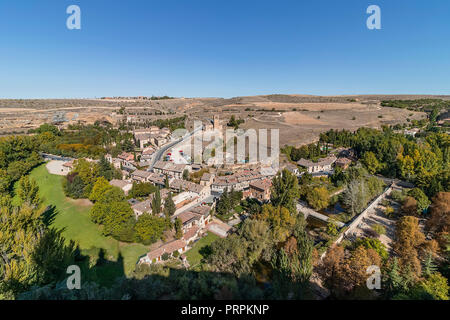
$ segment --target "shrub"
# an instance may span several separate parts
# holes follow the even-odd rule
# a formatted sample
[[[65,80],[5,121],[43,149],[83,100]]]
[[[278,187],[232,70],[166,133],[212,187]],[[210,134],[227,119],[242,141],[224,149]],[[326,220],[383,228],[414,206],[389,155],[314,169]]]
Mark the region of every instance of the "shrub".
[[[397,202],[402,203],[404,199],[404,195],[402,194],[403,193],[397,190],[395,190],[391,192],[391,195],[390,195],[393,200]]]
[[[372,228],[377,234],[381,235],[385,235],[386,233],[386,229],[383,225],[379,224],[374,224],[372,227]]]
[[[166,251],[162,256],[163,257],[161,257],[163,261],[167,261],[169,259],[169,255]]]
[[[385,210],[384,209],[384,214],[388,217],[392,217],[392,216],[395,211],[391,206],[387,206]]]

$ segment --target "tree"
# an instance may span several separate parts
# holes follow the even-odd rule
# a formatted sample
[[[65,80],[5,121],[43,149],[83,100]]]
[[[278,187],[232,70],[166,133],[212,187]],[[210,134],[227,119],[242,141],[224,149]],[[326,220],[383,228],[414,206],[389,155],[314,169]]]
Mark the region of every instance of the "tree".
[[[407,196],[404,200],[401,210],[402,214],[406,216],[413,216],[417,215],[418,211],[417,201],[414,198]]]
[[[103,177],[107,180],[110,181],[114,179],[120,179],[121,177],[121,173],[115,169],[113,165],[108,162],[105,157],[102,157],[98,165],[98,174]]]
[[[108,212],[104,219],[104,224],[103,235],[110,235],[114,237],[118,237],[123,230],[125,225],[131,220],[129,219],[134,219],[134,213],[127,201],[122,201],[120,202],[113,202],[108,205]]]
[[[152,213],[155,215],[157,215],[161,213],[161,197],[159,188],[158,187],[153,197],[152,202]]]
[[[440,245],[444,249],[447,244],[447,238],[449,234],[450,230],[450,192],[439,192],[433,199],[432,203],[430,207],[431,217],[426,224],[427,229],[435,234],[436,238]]]
[[[79,173],[70,173],[66,178],[64,181],[63,189],[64,188],[65,195],[74,199],[79,199],[83,197],[85,192],[85,189],[86,185],[78,174]]]
[[[27,204],[33,207],[38,207],[41,202],[41,200],[39,196],[39,188],[35,180],[29,178],[29,176],[24,176],[19,180],[18,191],[18,195],[22,202]]]
[[[422,272],[419,257],[418,249],[425,242],[425,237],[420,230],[418,220],[416,217],[410,216],[406,216],[399,219],[396,224],[396,239],[393,245],[394,252],[398,255],[401,268],[410,268],[411,271],[415,278],[419,278]]]
[[[226,216],[233,208],[233,203],[232,198],[227,188],[226,188],[222,194],[218,202],[216,208],[216,212],[220,215]]]
[[[417,214],[421,214],[428,208],[431,203],[426,195],[422,190],[418,188],[414,188],[407,192],[408,195],[416,200],[417,210]]]
[[[343,194],[343,202],[345,206],[349,208],[351,215],[354,216],[362,211],[365,207],[368,201],[367,192],[366,186],[364,180],[353,180],[348,186],[346,191]]]
[[[307,193],[306,197],[309,205],[310,205],[316,210],[320,210],[325,208],[328,207],[329,203],[329,194],[328,190],[324,187],[315,187]]]
[[[95,202],[102,198],[104,194],[112,188],[107,179],[103,177],[99,177],[96,181],[89,196],[89,200]]]
[[[167,173],[165,176],[164,184],[166,189],[169,189],[170,188],[170,184],[169,179]]]
[[[142,199],[146,197],[155,192],[156,192],[157,189],[158,188],[150,183],[140,183],[134,182],[132,186],[132,188],[129,193],[129,197],[137,199]]]
[[[15,299],[22,292],[29,289],[33,286],[51,285],[53,281],[61,281],[65,276],[66,268],[73,263],[74,250],[74,242],[66,242],[59,232],[48,228],[44,222],[44,208],[34,208],[25,203],[18,207],[12,205],[10,196],[0,198],[1,209],[0,214],[0,299]]]
[[[329,219],[327,225],[327,234],[331,236],[335,236],[339,234],[338,228],[336,222],[331,219]]]
[[[296,222],[295,216],[286,208],[282,207],[274,207],[271,203],[263,206],[261,214],[258,217],[259,219],[267,221],[273,229],[274,238],[278,242],[284,242],[291,233]]]
[[[439,273],[433,273],[425,280],[421,281],[419,285],[423,292],[430,296],[433,300],[449,300],[449,294],[448,296],[449,287],[446,278]]]
[[[363,157],[362,161],[367,168],[370,174],[374,174],[380,170],[382,166],[381,165],[376,156],[374,153],[369,151],[370,152],[365,152]]]
[[[168,225],[166,219],[153,216],[149,214],[142,214],[138,219],[134,228],[136,235],[136,239],[146,245],[154,243],[160,239],[163,235],[164,231],[168,229]]]
[[[183,180],[189,181],[189,172],[186,168],[183,172]]]
[[[284,207],[288,209],[291,213],[296,213],[296,202],[299,197],[299,190],[297,177],[286,169],[285,168],[282,172],[278,172],[277,176],[273,179],[272,183],[271,194],[271,201],[274,207]]]
[[[177,219],[176,217],[174,226],[176,233],[175,235],[176,239],[181,239],[183,236],[182,222],[178,217]]]
[[[172,197],[172,193],[170,191],[169,194],[165,200],[164,205],[164,213],[167,218],[169,218],[175,213],[176,209],[176,207]]]

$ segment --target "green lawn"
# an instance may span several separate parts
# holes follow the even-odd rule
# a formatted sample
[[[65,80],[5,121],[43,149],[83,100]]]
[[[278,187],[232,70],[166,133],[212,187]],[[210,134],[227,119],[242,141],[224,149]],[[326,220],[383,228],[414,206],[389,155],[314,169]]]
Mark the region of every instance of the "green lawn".
[[[211,244],[213,242],[220,238],[220,237],[212,233],[208,233],[207,236],[204,237],[197,241],[193,246],[194,247],[185,253],[185,254],[189,263],[191,268],[195,267],[196,265],[200,264],[201,260],[203,256],[199,251],[206,246]]]
[[[31,172],[30,176],[35,179],[39,186],[41,195],[46,205],[53,205],[56,210],[56,214],[51,226],[63,230],[63,234],[67,241],[73,240],[77,243],[84,254],[90,255],[93,259],[97,258],[100,249],[105,249],[105,260],[117,261],[120,252],[123,259],[123,266],[119,266],[127,275],[133,270],[138,258],[148,252],[148,248],[141,244],[124,244],[110,237],[106,237],[101,234],[101,227],[95,224],[90,220],[89,213],[92,204],[86,200],[73,200],[65,197],[62,187],[62,181],[65,177],[49,174],[45,166],[46,165],[42,165]]]

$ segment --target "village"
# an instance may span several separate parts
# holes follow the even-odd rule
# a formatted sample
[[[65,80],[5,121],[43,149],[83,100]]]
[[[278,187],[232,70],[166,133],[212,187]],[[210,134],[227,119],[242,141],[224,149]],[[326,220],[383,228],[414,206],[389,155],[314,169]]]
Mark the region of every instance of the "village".
[[[315,177],[326,177],[331,175],[336,167],[346,170],[356,159],[351,150],[343,148],[336,149],[330,155],[315,162],[301,158],[297,163],[285,162],[278,168],[260,163],[244,163],[220,166],[210,161],[200,164],[196,163],[180,148],[189,147],[189,141],[179,140],[173,141],[170,129],[151,126],[147,128],[134,129],[133,134],[137,152],[123,152],[114,157],[110,154],[105,154],[105,159],[116,169],[122,173],[122,179],[112,179],[109,184],[122,190],[127,197],[134,184],[149,183],[160,189],[162,207],[159,216],[163,217],[164,203],[170,192],[176,209],[171,218],[172,224],[177,219],[181,220],[183,236],[179,240],[169,235],[165,242],[158,241],[147,254],[139,259],[138,263],[150,264],[162,263],[170,258],[180,258],[185,267],[189,265],[185,253],[193,247],[197,241],[209,233],[225,238],[247,217],[244,213],[221,219],[214,214],[217,201],[224,192],[242,191],[242,200],[254,199],[262,204],[270,202],[272,180],[279,170],[285,169],[300,178],[305,172]],[[75,159],[65,158],[49,155],[44,155],[45,160],[51,160],[47,167],[52,174],[68,175],[74,167]],[[145,199],[128,199],[137,220],[143,214],[153,214],[152,209],[153,193]],[[202,127],[203,131],[223,129],[219,117],[216,116]],[[318,218],[326,222],[328,218],[317,213]],[[98,160],[86,159],[91,162],[98,162]],[[299,211],[306,212],[299,206]]]

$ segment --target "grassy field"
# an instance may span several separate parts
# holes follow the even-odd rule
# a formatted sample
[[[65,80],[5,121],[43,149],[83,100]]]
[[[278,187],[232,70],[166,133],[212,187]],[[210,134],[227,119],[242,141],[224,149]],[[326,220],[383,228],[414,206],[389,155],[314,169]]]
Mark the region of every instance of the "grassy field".
[[[124,272],[128,276],[133,269],[138,258],[148,252],[148,247],[141,244],[128,244],[122,243],[110,237],[106,237],[101,234],[101,227],[95,224],[90,220],[89,213],[92,204],[86,200],[75,200],[66,198],[62,188],[62,181],[65,177],[49,174],[45,166],[44,164],[31,172],[30,176],[35,179],[39,186],[41,195],[46,205],[55,206],[56,214],[51,224],[55,228],[63,230],[63,234],[66,240],[74,240],[79,246],[83,254],[87,254],[95,261],[101,248],[105,253],[105,260],[113,262],[118,262],[123,260],[122,265],[115,264],[115,270],[107,273],[118,275]],[[111,264],[106,268],[111,270]],[[109,265],[105,262],[105,266]]]
[[[186,256],[191,268],[196,267],[194,266],[199,265],[203,256],[200,252],[201,249],[215,241],[220,238],[220,237],[212,233],[208,233],[207,236],[204,237],[199,240],[194,244],[193,248],[186,252]]]

